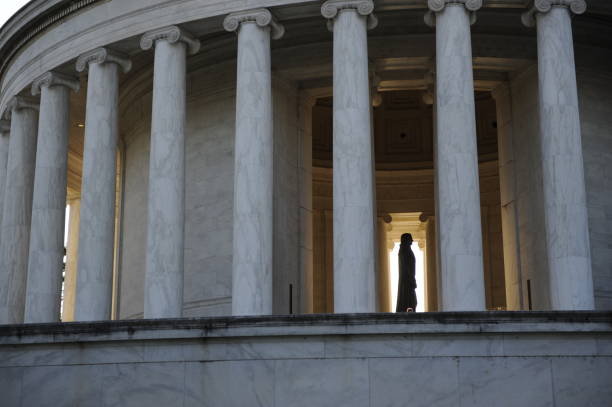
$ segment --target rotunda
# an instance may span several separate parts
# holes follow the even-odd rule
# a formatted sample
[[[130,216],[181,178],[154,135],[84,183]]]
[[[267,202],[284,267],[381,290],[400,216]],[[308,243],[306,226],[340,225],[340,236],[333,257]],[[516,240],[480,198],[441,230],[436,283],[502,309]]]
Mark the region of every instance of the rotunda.
[[[612,392],[612,249],[612,4],[605,0],[31,0],[0,29],[0,393],[8,406],[136,405],[277,406],[328,405],[374,406],[391,405],[610,405]],[[403,233],[412,233],[421,263],[417,270],[418,313],[393,313],[397,288],[396,247]]]

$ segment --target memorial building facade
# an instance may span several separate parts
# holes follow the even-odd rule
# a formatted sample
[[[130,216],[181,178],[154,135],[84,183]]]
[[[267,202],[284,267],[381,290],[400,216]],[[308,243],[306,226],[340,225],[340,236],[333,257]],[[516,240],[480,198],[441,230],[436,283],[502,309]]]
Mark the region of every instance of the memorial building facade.
[[[0,29],[0,394],[7,406],[137,405],[274,406],[330,405],[375,406],[610,405],[612,399],[612,5],[606,0],[171,0],[31,0]],[[397,287],[393,251],[403,233],[411,233],[423,259],[419,274],[418,313],[394,313]]]

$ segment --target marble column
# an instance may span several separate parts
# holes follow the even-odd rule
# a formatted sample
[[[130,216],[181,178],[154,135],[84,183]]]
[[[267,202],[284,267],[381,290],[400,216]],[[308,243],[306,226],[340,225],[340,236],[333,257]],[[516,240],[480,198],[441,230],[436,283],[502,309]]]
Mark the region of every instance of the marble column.
[[[518,206],[517,201],[512,119],[512,103],[509,84],[504,83],[493,90],[492,94],[496,102],[498,138],[498,154],[502,225],[506,303],[506,310],[520,310],[524,309],[523,301],[519,236]]]
[[[2,210],[4,202],[4,197],[6,177],[7,166],[9,146],[10,124],[9,120],[0,120],[0,226],[2,223]],[[1,242],[1,235],[0,240]]]
[[[382,214],[377,217],[377,229],[378,237],[377,241],[378,251],[377,305],[377,312],[392,312],[394,309],[391,303],[390,270],[389,255],[389,245],[387,237],[387,232],[391,230],[391,225],[392,217],[388,214]]]
[[[80,199],[75,199],[69,202],[70,210],[69,210],[68,233],[66,252],[66,259],[64,283],[63,299],[62,322],[74,321],[75,310],[77,272],[78,256],[78,241],[79,231],[80,203]]]
[[[267,9],[256,9],[229,14],[222,24],[227,31],[236,31],[238,39],[235,138],[233,258],[232,273],[232,315],[261,315],[272,314],[273,300],[273,277],[273,129],[270,39],[279,39],[284,33],[284,27],[278,23]]]
[[[66,202],[68,145],[70,126],[70,90],[79,91],[80,84],[76,79],[53,72],[48,72],[33,82],[32,95],[40,95],[40,109],[33,197],[24,321],[26,323],[58,322],[60,318],[60,304],[64,250],[64,237]]]
[[[426,235],[425,244],[425,262],[426,276],[425,281],[426,303],[426,311],[431,312],[439,310],[438,302],[438,294],[439,276],[436,258],[437,253],[436,244],[436,233],[435,218],[426,214],[422,214],[420,220],[425,223],[425,231]]]
[[[373,13],[374,5],[372,0],[328,0],[321,7],[322,16],[328,19],[328,26],[333,32],[333,171],[334,291],[334,313],[374,312],[376,308],[375,264],[376,260],[375,235],[375,195],[373,175],[373,150],[371,133],[370,94],[368,67],[367,29],[375,28],[377,21]]]
[[[540,130],[542,158],[546,238],[549,262],[550,298],[553,310],[594,310],[594,296],[590,252],[589,235],[579,112],[571,20],[571,13],[580,14],[586,12],[586,2],[582,0],[536,0],[532,9],[523,15],[523,22],[529,26],[537,26]]]
[[[145,274],[145,291],[144,318],[173,318],[182,316],[183,299],[184,245],[185,200],[185,139],[186,91],[186,56],[199,52],[200,42],[178,27],[172,26],[155,30],[144,34],[141,40],[141,48],[148,50],[155,46],[151,136],[148,194],[146,265]]]
[[[80,321],[110,319],[113,271],[116,184],[116,165],[118,130],[118,90],[120,69],[127,73],[131,67],[131,62],[125,57],[106,48],[99,48],[79,56],[76,65],[77,71],[89,70],[88,80],[83,167],[81,194],[77,288],[75,311],[75,320]]]
[[[442,311],[470,311],[485,310],[485,301],[478,165],[470,24],[475,20],[475,11],[481,7],[483,0],[428,0],[429,11],[425,19],[429,25],[436,25],[436,147],[437,211],[436,216],[439,226],[439,265],[441,273]]]
[[[301,283],[301,313],[314,313],[314,270],[313,255],[314,251],[313,238],[314,234],[313,225],[313,197],[312,166],[312,111],[316,99],[309,97],[301,97],[299,109],[301,128],[299,132],[299,181],[300,191],[299,198],[300,262],[299,266]]]
[[[8,107],[10,114],[11,122],[9,148],[4,193],[5,198],[0,233],[3,238],[0,243],[0,324],[9,324],[22,323],[24,317],[26,281],[27,277],[28,253],[32,207],[32,200],[36,151],[38,112],[38,104],[36,100],[19,96],[15,96],[11,101]]]

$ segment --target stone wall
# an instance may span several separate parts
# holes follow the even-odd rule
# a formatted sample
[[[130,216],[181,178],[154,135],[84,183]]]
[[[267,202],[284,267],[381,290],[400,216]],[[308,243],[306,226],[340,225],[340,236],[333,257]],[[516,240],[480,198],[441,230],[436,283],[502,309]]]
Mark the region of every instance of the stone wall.
[[[586,69],[578,71],[578,85],[579,93],[583,152],[587,198],[593,279],[596,309],[607,310],[612,310],[612,150],[612,75],[595,72]]]
[[[235,93],[235,60],[195,71],[189,74],[186,133],[186,206],[184,316],[231,315],[233,199]],[[122,119],[122,130],[126,143],[125,182],[119,318],[142,318],[144,299],[144,274],[145,262],[148,171],[151,97],[149,87],[139,91],[140,83],[150,83],[150,75],[144,73],[127,86]],[[299,288],[298,263],[299,242],[298,237],[298,100],[295,86],[278,79],[273,81],[275,156],[275,252],[274,301],[275,313],[289,313],[289,283],[293,288],[293,304],[297,307]]]
[[[0,392],[2,407],[33,406],[221,406],[279,406],[437,406],[608,406],[612,397],[612,322],[609,313],[481,313],[377,314],[281,317],[254,317],[55,324],[0,327]]]

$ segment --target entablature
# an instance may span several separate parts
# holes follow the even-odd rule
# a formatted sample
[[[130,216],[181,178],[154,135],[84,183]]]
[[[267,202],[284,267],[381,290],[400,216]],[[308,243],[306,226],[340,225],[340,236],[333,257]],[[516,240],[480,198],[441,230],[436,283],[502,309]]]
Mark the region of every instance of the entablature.
[[[1,80],[0,111],[4,109],[9,98],[29,87],[32,81],[47,71],[71,65],[79,55],[97,47],[110,46],[131,56],[141,52],[137,41],[143,33],[170,25],[179,25],[194,34],[194,38],[205,39],[214,47],[217,40],[223,46],[231,36],[223,30],[223,18],[230,13],[243,11],[245,2],[236,0],[222,1],[185,0],[179,3],[168,0],[124,0],[120,2],[107,0],[33,0],[12,17],[0,30],[0,76]],[[295,43],[304,43],[311,40],[309,33],[315,32],[314,41],[331,41],[331,34],[324,29],[325,21],[321,16],[320,1],[286,0],[260,0],[248,5],[269,8],[277,20],[288,27],[288,34],[273,46],[275,50],[290,47]],[[398,20],[408,18],[403,24],[416,32],[433,36],[433,31],[423,23],[422,18],[427,9],[426,0],[377,0],[375,12],[380,21],[378,27],[369,34],[373,41],[396,33]],[[486,0],[483,4],[480,21],[473,28],[475,36],[497,28],[496,21],[487,22],[491,13],[512,14],[512,24],[500,29],[500,33],[533,39],[534,34],[520,24],[520,14],[530,7],[530,0]],[[607,1],[590,0],[586,14],[580,17],[580,30],[576,30],[577,41],[589,39],[591,45],[593,36],[587,33],[580,34],[584,27],[593,25],[592,31],[598,40],[597,47],[606,46],[612,37],[612,4]],[[293,29],[304,25],[306,30],[291,34]],[[609,26],[610,36],[600,29]]]

